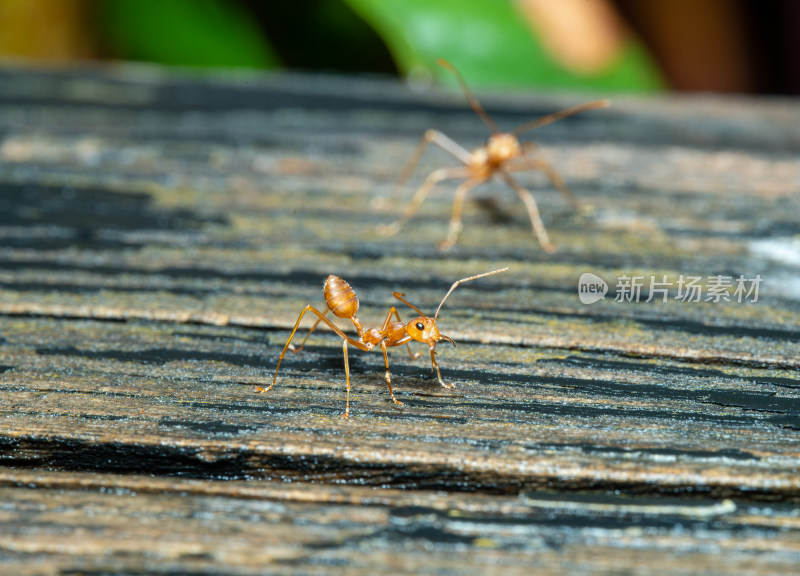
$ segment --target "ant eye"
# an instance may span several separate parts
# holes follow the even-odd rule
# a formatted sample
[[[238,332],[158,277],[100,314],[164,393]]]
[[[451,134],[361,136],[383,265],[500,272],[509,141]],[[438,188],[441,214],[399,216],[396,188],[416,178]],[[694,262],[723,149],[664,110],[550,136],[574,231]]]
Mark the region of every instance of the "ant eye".
[[[424,326],[421,322],[417,322],[415,326],[417,330],[422,331],[423,331],[425,327]]]

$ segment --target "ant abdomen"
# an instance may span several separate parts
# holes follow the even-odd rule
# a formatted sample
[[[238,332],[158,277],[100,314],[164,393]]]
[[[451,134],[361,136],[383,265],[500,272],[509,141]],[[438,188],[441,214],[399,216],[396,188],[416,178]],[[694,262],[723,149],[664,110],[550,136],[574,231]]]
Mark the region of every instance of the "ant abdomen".
[[[337,316],[341,318],[354,318],[359,307],[359,302],[355,292],[349,284],[341,278],[331,274],[325,281],[324,290],[324,298],[329,309]]]

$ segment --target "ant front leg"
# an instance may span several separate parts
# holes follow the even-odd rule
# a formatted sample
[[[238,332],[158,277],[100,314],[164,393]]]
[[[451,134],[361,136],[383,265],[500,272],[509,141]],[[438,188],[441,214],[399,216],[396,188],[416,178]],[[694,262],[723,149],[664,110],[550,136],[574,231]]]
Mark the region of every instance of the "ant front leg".
[[[381,330],[384,333],[386,333],[392,317],[393,315],[397,320],[398,322],[403,323],[399,313],[393,305],[387,314]],[[406,346],[409,356],[413,359],[417,359],[422,355],[419,353],[415,353],[411,350],[410,345],[407,341]],[[393,346],[399,345],[398,343],[392,342],[388,345]],[[404,339],[409,339],[406,332]]]
[[[431,347],[430,350],[431,360],[432,364],[432,368],[436,370],[438,380],[442,387],[447,388],[455,388],[455,384],[447,384],[443,381],[439,367],[435,357],[435,347]]]
[[[393,197],[412,175],[422,157],[430,144],[434,143],[466,165],[470,162],[470,152],[442,133],[436,130],[428,129],[420,139],[413,153],[401,172],[389,197]],[[374,206],[380,207],[387,203],[388,198],[373,203]]]

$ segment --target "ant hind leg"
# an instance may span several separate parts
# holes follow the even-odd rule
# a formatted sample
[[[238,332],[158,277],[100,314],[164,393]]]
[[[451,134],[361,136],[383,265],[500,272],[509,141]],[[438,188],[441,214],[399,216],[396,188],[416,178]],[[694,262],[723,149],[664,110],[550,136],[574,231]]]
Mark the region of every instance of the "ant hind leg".
[[[546,229],[541,219],[537,205],[531,193],[519,184],[516,180],[506,173],[501,173],[502,178],[517,194],[523,202],[528,212],[534,234],[535,234],[543,250],[550,253],[555,252],[555,245],[550,242]]]

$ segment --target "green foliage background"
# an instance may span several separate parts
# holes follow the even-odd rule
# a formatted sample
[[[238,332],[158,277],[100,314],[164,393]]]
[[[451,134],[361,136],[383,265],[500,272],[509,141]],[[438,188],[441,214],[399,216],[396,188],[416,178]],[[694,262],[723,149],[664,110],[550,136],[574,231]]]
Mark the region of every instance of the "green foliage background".
[[[511,0],[306,0],[297,4],[302,17],[290,37],[298,38],[296,47],[283,41],[283,52],[301,58],[316,51],[324,53],[324,67],[349,71],[358,70],[358,52],[368,61],[370,49],[353,43],[353,35],[368,29],[378,35],[400,72],[427,74],[444,83],[455,82],[449,74],[435,65],[437,58],[446,58],[455,64],[472,86],[478,88],[487,86],[636,91],[660,89],[663,84],[654,64],[643,47],[634,40],[628,41],[617,61],[601,73],[589,76],[575,74],[561,66],[550,56]],[[274,8],[282,3],[250,3],[219,0],[107,0],[100,4],[99,21],[107,44],[118,58],[184,66],[242,68],[277,68],[283,65],[282,58],[252,12],[254,5],[263,19],[284,17],[286,13]],[[299,66],[314,68],[313,56]],[[309,46],[315,37],[320,44]]]

